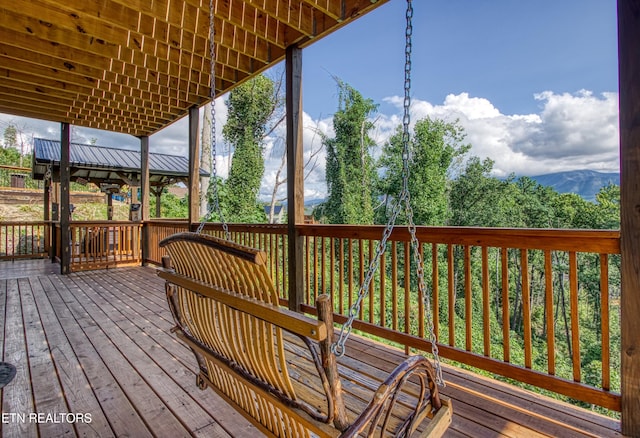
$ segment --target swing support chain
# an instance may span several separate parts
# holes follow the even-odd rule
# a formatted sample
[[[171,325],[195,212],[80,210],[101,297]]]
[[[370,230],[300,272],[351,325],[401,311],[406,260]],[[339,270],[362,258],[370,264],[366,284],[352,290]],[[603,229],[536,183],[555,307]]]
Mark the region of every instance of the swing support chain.
[[[228,225],[224,218],[219,198],[217,175],[216,127],[216,108],[215,104],[216,94],[215,74],[216,58],[215,47],[214,0],[209,0],[209,44],[210,66],[210,126],[211,132],[210,136],[211,148],[211,178],[207,190],[207,212],[195,233],[200,234],[204,227],[205,223],[209,221],[214,212],[218,214],[226,240],[231,240],[231,237]]]
[[[414,261],[417,267],[418,287],[418,294],[423,301],[435,366],[437,384],[445,387],[437,343],[437,339],[434,329],[431,312],[424,275],[423,259],[413,217],[413,210],[410,203],[409,180],[409,163],[412,158],[411,154],[410,125],[411,87],[411,68],[412,36],[413,30],[412,23],[413,13],[412,0],[407,0],[406,21],[405,64],[403,118],[403,129],[402,133],[403,151],[402,191],[393,204],[390,217],[384,230],[383,235],[376,248],[375,255],[370,261],[364,280],[360,286],[356,300],[349,310],[347,321],[343,324],[336,342],[332,344],[331,350],[338,357],[342,357],[346,350],[345,344],[352,330],[353,323],[358,316],[364,300],[368,294],[370,285],[379,265],[379,259],[386,249],[387,242],[393,231],[397,218],[404,207],[411,239]]]

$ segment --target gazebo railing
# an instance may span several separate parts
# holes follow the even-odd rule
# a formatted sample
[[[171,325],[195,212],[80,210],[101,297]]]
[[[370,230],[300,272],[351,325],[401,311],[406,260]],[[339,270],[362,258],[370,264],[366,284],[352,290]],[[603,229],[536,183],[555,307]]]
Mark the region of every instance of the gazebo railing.
[[[0,260],[11,260],[25,258],[45,258],[48,256],[50,244],[50,222],[42,221],[25,222],[23,221],[10,221],[6,222],[0,222]]]

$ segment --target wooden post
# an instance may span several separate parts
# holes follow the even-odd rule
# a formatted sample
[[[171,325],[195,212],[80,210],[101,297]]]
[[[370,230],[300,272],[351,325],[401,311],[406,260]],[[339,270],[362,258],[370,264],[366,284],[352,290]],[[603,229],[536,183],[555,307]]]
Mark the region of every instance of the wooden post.
[[[286,86],[287,178],[288,250],[288,289],[289,309],[299,311],[301,305],[304,301],[304,277],[303,273],[304,263],[304,242],[296,226],[304,222],[303,144],[302,105],[302,49],[290,45],[286,50]]]
[[[51,217],[50,212],[50,203],[51,181],[51,176],[44,178],[43,209],[44,212],[43,219],[46,222],[50,221]],[[52,254],[51,236],[53,235],[52,230],[53,227],[49,223],[45,237],[45,247],[48,252],[48,257],[51,258]]]
[[[619,93],[621,182],[621,306],[621,374],[622,434],[630,436],[640,437],[640,335],[640,256],[640,157],[640,3],[636,0],[618,0]]]
[[[70,212],[70,127],[69,123],[62,122],[61,125],[61,148],[60,171],[60,202],[59,207],[60,229],[60,254],[61,274],[70,274],[71,250]]]
[[[51,177],[45,177],[44,182],[44,197],[43,201],[44,207],[44,214],[43,221],[50,221],[50,203],[51,181]]]
[[[109,191],[107,194],[107,220],[112,222],[113,218],[113,194]]]
[[[143,265],[150,255],[150,251],[149,242],[150,240],[148,227],[145,222],[150,219],[150,193],[149,170],[149,137],[147,136],[140,137],[141,147],[141,172],[140,176],[141,206],[140,218],[142,222],[142,233],[141,240],[142,262]],[[132,203],[134,198],[132,193]]]
[[[156,206],[155,217],[160,219],[161,215],[161,202],[162,188],[160,188],[155,192],[156,200]]]
[[[199,211],[200,205],[199,186],[200,182],[199,167],[200,153],[198,133],[199,119],[199,111],[198,107],[194,106],[189,109],[189,179],[188,183],[189,193],[189,213],[188,218],[190,228],[199,221]]]
[[[320,342],[320,348],[322,363],[324,369],[331,388],[334,405],[334,424],[337,429],[344,431],[349,425],[342,396],[342,389],[335,356],[331,351],[331,347],[334,337],[333,313],[331,297],[326,294],[318,295],[316,302],[316,306],[318,313],[318,319],[324,322],[327,330],[327,338]]]

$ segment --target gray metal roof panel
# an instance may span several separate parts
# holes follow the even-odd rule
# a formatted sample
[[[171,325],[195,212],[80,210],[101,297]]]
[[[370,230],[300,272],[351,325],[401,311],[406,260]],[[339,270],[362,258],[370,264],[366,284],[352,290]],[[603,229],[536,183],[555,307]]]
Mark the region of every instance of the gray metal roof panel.
[[[70,148],[70,161],[72,166],[78,167],[109,168],[121,170],[139,170],[141,166],[140,161],[140,154],[136,151],[91,145],[71,143]],[[180,176],[188,176],[189,166],[187,157],[155,153],[149,153],[149,172]],[[34,145],[35,159],[36,163],[56,163],[60,161],[60,141],[47,139],[35,138]],[[206,171],[200,170],[200,175],[209,175]]]

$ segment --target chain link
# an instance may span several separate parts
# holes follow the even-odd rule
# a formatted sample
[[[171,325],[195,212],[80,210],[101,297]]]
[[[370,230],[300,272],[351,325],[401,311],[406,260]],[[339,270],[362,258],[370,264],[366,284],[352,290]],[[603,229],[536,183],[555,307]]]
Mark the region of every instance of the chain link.
[[[217,156],[216,123],[216,108],[215,101],[216,97],[215,70],[216,61],[215,44],[214,5],[214,0],[209,0],[209,44],[210,66],[210,126],[211,132],[210,136],[211,148],[210,154],[211,168],[209,185],[207,191],[207,212],[199,226],[196,233],[200,234],[204,227],[205,223],[209,221],[214,211],[218,214],[224,231],[225,239],[231,240],[231,235],[220,205],[217,176],[217,167],[216,160]],[[213,198],[213,205],[211,205],[210,198]]]
[[[405,43],[405,74],[404,78],[403,127],[402,136],[403,150],[402,191],[394,203],[390,217],[384,230],[383,235],[377,246],[375,254],[369,264],[368,270],[358,292],[357,299],[349,310],[349,315],[347,320],[341,328],[338,339],[332,346],[332,351],[336,356],[341,357],[345,354],[345,344],[352,330],[353,323],[360,312],[364,298],[368,295],[368,290],[379,265],[379,260],[382,254],[386,249],[386,244],[392,233],[395,223],[403,205],[407,219],[414,259],[417,267],[418,287],[418,292],[423,301],[435,365],[437,383],[444,386],[444,382],[438,348],[432,318],[424,276],[423,259],[413,217],[413,210],[410,203],[409,181],[410,171],[409,164],[412,159],[411,152],[410,127],[411,85],[411,71],[412,39],[413,29],[412,25],[413,13],[412,0],[407,0]]]

